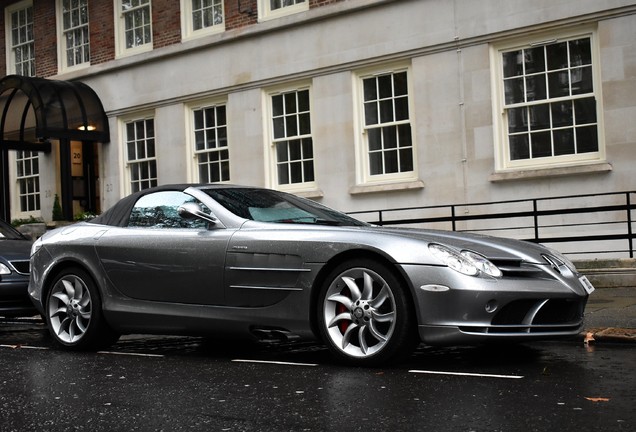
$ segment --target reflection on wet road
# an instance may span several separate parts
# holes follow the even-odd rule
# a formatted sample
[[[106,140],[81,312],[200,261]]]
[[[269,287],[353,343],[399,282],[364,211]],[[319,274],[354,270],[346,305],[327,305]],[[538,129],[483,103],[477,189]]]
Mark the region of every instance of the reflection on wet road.
[[[633,430],[636,425],[633,410],[636,399],[633,369],[634,346],[602,345],[587,347],[574,342],[471,348],[442,348],[420,347],[405,363],[385,368],[354,368],[337,365],[323,346],[313,343],[257,344],[190,337],[125,336],[108,351],[97,353],[67,352],[56,349],[40,320],[0,320],[0,431],[116,430],[335,431],[387,431],[455,430],[464,431],[565,430]]]

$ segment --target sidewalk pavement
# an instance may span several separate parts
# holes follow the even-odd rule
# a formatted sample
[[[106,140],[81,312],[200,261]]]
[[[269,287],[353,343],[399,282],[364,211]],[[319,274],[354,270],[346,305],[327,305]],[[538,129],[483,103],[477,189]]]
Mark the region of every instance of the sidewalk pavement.
[[[585,312],[585,329],[581,336],[587,342],[636,342],[636,287],[617,287],[615,288],[597,288],[589,297]]]

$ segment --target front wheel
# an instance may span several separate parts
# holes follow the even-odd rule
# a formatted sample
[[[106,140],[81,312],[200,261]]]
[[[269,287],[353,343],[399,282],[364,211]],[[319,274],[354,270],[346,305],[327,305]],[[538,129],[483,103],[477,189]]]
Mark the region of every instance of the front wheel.
[[[45,312],[45,318],[53,338],[61,345],[70,349],[94,349],[111,345],[118,339],[118,335],[112,331],[105,321],[102,314],[100,297],[95,284],[92,279],[84,270],[77,268],[71,268],[63,271],[57,276],[47,297],[47,304]]]
[[[395,360],[412,351],[416,342],[415,333],[415,324],[408,295],[396,277],[386,266],[372,260],[353,260],[340,265],[330,273],[322,289],[318,304],[318,321],[322,338],[337,358],[348,363],[366,366],[376,365]]]

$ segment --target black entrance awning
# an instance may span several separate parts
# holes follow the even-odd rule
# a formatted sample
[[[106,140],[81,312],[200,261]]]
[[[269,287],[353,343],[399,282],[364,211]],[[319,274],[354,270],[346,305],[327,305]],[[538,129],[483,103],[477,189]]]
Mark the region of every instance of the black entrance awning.
[[[19,150],[45,150],[47,139],[64,139],[82,141],[95,141],[104,143],[110,141],[108,121],[99,98],[91,88],[83,83],[10,75],[0,80],[0,148]]]

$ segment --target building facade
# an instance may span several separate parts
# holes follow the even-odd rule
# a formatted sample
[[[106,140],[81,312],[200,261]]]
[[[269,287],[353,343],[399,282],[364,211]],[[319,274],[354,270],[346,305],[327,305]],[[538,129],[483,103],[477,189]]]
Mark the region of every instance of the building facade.
[[[0,2],[4,11],[4,57],[6,75],[34,76],[86,84],[99,96],[108,120],[109,142],[71,142],[74,213],[103,210],[130,192],[160,184],[190,182],[224,182],[271,187],[311,198],[343,211],[488,201],[634,190],[636,186],[636,1],[624,0],[279,0],[24,0]],[[49,152],[13,150],[8,152],[11,218],[39,217],[49,221],[55,196],[60,194],[60,150],[54,139]],[[94,173],[87,181],[84,168],[91,164]]]

